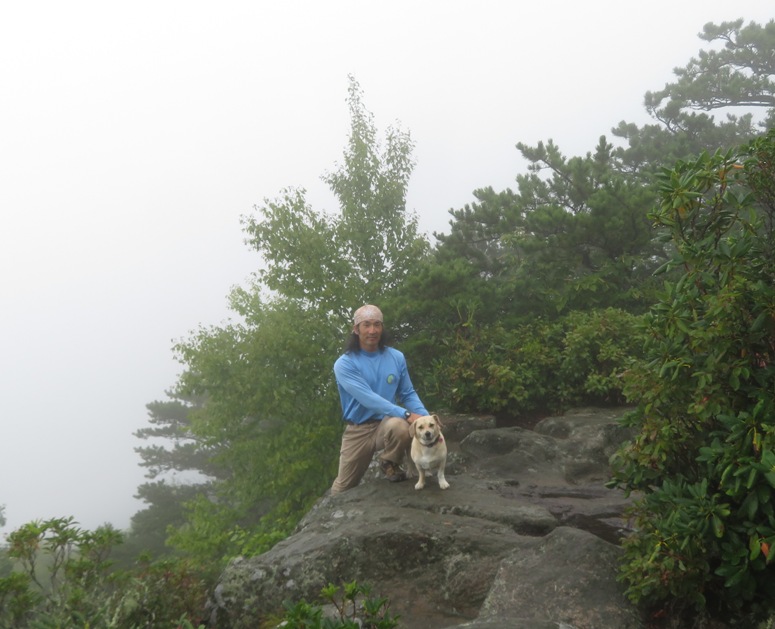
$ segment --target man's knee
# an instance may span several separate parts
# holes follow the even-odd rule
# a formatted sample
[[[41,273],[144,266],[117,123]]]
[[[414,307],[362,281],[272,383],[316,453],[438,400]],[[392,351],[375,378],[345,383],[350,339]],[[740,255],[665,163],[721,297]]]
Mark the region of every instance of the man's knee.
[[[403,448],[410,445],[412,438],[410,430],[410,425],[405,419],[396,417],[390,417],[383,420],[385,423],[385,428],[384,437],[386,444],[391,443]]]
[[[410,424],[405,419],[396,417],[389,417],[382,421],[384,421],[386,425],[386,429],[392,433],[399,435],[405,434],[410,435]]]

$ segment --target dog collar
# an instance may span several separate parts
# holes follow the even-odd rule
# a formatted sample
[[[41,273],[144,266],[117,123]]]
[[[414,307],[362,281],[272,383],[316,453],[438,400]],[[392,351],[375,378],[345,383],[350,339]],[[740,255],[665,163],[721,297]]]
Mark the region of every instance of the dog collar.
[[[432,447],[443,441],[443,436],[439,435],[433,442],[426,444],[427,443],[419,442],[425,447]]]

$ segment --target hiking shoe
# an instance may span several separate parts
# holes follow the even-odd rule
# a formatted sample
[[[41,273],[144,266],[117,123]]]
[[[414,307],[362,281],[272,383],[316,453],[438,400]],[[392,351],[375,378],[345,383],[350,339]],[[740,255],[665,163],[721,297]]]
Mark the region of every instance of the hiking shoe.
[[[381,461],[381,469],[386,479],[391,482],[400,482],[406,480],[406,473],[396,464],[390,461]]]

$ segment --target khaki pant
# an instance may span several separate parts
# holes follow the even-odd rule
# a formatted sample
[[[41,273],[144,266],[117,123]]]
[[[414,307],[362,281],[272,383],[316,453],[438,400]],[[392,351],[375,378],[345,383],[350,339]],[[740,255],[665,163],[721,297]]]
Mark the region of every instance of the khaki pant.
[[[388,417],[383,420],[356,425],[347,424],[342,439],[338,474],[331,488],[331,495],[336,494],[358,485],[372,460],[375,452],[382,450],[379,461],[389,461],[397,465],[401,465],[411,444],[410,424],[406,420],[396,417]]]

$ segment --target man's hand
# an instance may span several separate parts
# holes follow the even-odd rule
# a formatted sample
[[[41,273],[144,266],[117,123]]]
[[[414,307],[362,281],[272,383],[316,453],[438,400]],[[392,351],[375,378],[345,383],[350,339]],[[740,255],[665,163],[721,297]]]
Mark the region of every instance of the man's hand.
[[[408,418],[407,420],[410,424],[412,423],[421,417],[423,416],[412,412]]]

